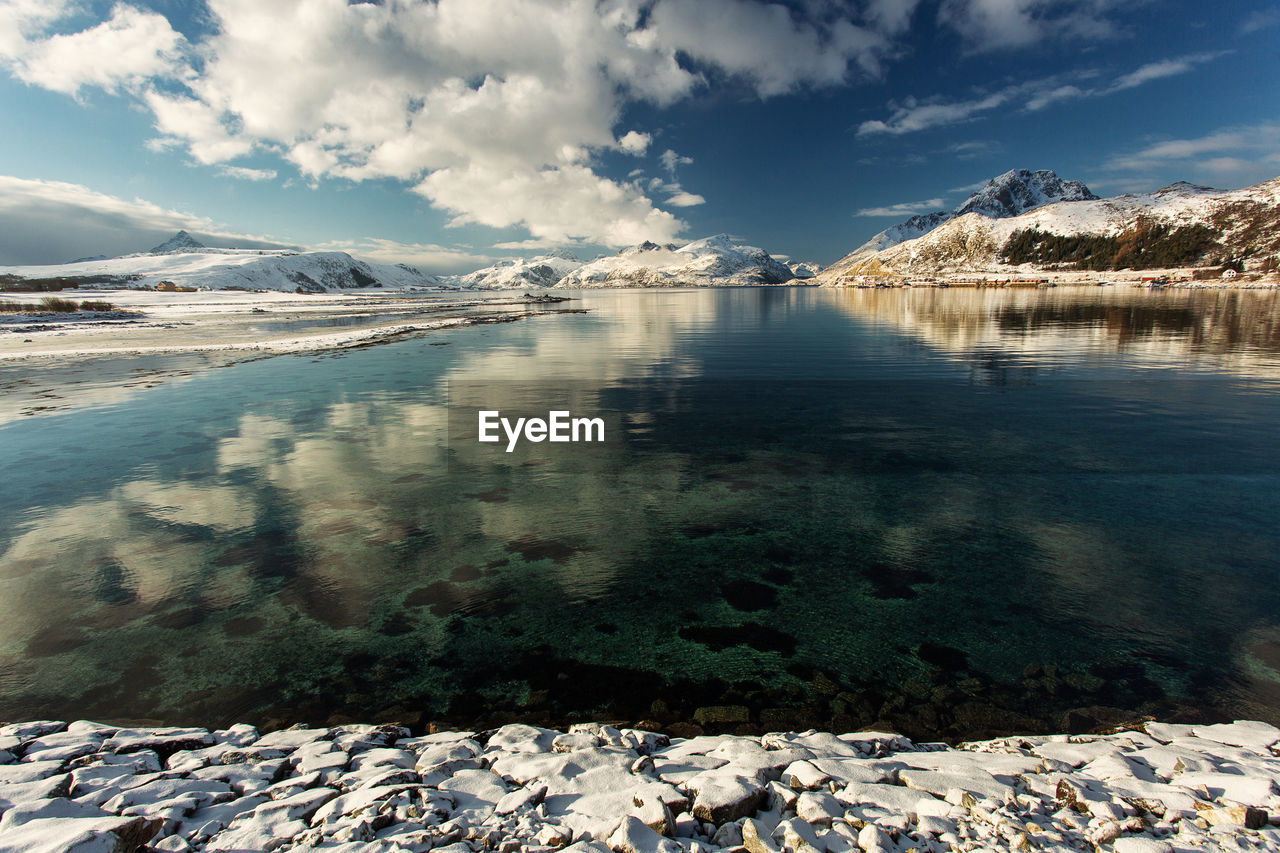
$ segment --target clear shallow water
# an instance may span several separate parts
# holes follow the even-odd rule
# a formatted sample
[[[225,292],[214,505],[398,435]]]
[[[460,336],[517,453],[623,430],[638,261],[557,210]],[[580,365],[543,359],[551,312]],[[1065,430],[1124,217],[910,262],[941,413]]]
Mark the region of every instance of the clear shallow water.
[[[871,291],[765,288],[741,290],[582,293],[586,313],[447,332],[337,355],[280,357],[200,372],[94,406],[0,425],[0,718],[77,717],[216,723],[390,719],[482,724],[516,718],[560,723],[576,716],[674,724],[706,705],[740,705],[759,728],[895,726],[912,734],[949,737],[1090,726],[1140,712],[1168,717],[1234,715],[1280,720],[1280,497],[1280,327],[1276,293],[1084,289]],[[474,441],[476,407],[543,412],[552,404],[610,421],[603,447],[523,445],[512,454]]]

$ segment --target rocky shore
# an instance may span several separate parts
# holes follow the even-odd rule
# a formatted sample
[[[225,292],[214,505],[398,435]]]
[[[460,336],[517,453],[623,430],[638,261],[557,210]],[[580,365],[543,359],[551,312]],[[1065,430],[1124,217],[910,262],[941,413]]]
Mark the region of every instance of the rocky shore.
[[[1107,735],[1013,737],[953,746],[917,743],[892,733],[774,733],[761,736],[709,735],[685,739],[599,724],[576,725],[566,733],[516,723],[486,732],[441,732],[418,737],[395,725],[279,730],[263,736],[246,724],[216,731],[193,728],[126,728],[81,721],[20,723],[0,727],[0,851],[261,851],[290,850],[378,851],[646,853],[829,853],[970,850],[1114,850],[1123,853],[1280,848],[1279,729],[1257,721],[1198,726],[1153,723]]]

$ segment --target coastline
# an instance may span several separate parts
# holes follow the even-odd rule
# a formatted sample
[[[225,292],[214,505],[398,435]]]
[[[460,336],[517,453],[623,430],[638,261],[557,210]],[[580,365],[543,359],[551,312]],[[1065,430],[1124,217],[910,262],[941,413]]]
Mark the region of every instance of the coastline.
[[[0,315],[0,362],[65,357],[235,352],[274,354],[348,348],[441,328],[513,320],[532,315],[563,312],[565,308],[551,308],[511,291],[488,294],[445,292],[415,294],[374,292],[311,294],[229,291],[182,293],[124,290],[93,290],[94,298],[109,302],[115,310],[98,316],[30,314],[26,315]]]
[[[224,851],[320,849],[347,851],[576,851],[586,853],[708,853],[718,849],[755,853],[829,853],[976,850],[1090,850],[1150,853],[1211,849],[1280,849],[1279,729],[1256,721],[1202,726],[1152,723],[1103,735],[1014,737],[951,746],[914,742],[886,731],[834,734],[815,731],[680,738],[597,723],[574,725],[566,732],[516,724],[481,732],[438,731],[416,738],[398,724],[285,729],[263,734],[247,724],[214,731],[198,728],[129,728],[98,723],[41,721],[0,726],[0,850]]]

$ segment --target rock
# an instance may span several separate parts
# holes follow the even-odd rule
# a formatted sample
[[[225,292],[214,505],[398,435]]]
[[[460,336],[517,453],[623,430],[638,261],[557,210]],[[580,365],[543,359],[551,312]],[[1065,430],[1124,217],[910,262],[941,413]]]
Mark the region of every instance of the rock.
[[[157,729],[120,729],[102,743],[101,748],[105,751],[121,754],[146,750],[150,750],[161,756],[166,756],[181,750],[192,750],[214,745],[214,736],[205,729],[189,728],[159,728]]]
[[[806,791],[800,794],[796,802],[796,812],[798,817],[810,824],[817,826],[829,826],[834,819],[842,817],[844,810],[838,800],[830,794],[823,792]]]
[[[748,818],[741,823],[742,844],[749,853],[781,853],[781,848],[775,843],[769,830],[763,823],[753,818]]]
[[[888,834],[874,824],[868,823],[860,831],[858,837],[858,845],[866,853],[896,853],[896,848]]]
[[[794,818],[781,821],[772,834],[775,841],[780,841],[783,849],[789,853],[825,853],[826,847],[818,838],[812,826],[802,819]]]
[[[1169,843],[1162,841],[1145,837],[1130,836],[1116,839],[1113,848],[1116,853],[1173,853],[1173,847]]]
[[[95,853],[132,853],[148,842],[159,828],[160,821],[150,821],[140,817],[129,818],[113,817],[99,818],[51,817],[32,820],[0,835],[0,853]]]
[[[608,846],[616,853],[684,853],[681,845],[671,839],[663,837],[634,817],[626,816],[618,827],[608,838]]]
[[[814,764],[807,760],[802,760],[791,763],[782,773],[782,783],[798,790],[809,790],[816,789],[826,784],[831,779],[830,775],[818,769]]]
[[[750,723],[750,710],[744,706],[731,705],[729,706],[710,706],[697,708],[693,715],[694,722],[703,727]]]
[[[531,809],[541,803],[546,794],[548,789],[546,785],[533,785],[512,791],[503,796],[495,805],[495,813],[501,816],[509,815],[527,809]]]
[[[675,836],[675,818],[670,807],[657,796],[651,794],[647,795],[637,795],[634,799],[635,807],[630,814],[659,834],[667,836]]]
[[[755,780],[717,770],[702,773],[686,782],[685,788],[694,794],[692,813],[696,818],[718,825],[751,815],[760,807],[766,796],[766,788]]]
[[[742,824],[735,822],[729,822],[718,828],[711,840],[714,846],[725,848],[735,847],[743,845],[744,836]]]
[[[1207,822],[1211,826],[1239,826],[1255,830],[1265,826],[1268,822],[1267,812],[1261,809],[1245,805],[1233,804],[1228,806],[1202,808],[1198,812],[1198,816]],[[1205,804],[1196,803],[1198,808]]]

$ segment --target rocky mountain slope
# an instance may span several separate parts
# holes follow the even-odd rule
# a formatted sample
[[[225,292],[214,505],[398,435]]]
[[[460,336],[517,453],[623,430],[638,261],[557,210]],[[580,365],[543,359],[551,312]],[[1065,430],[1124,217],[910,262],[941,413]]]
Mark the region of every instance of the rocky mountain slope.
[[[1180,183],[1149,193],[1058,201],[1032,207],[1012,217],[991,217],[988,210],[974,209],[950,219],[919,236],[878,249],[863,247],[827,268],[817,277],[818,283],[837,284],[860,278],[879,279],[987,274],[1018,276],[1046,271],[1175,268],[1240,263],[1247,268],[1264,269],[1280,255],[1280,181],[1279,177],[1243,190],[1222,191]]]
[[[550,288],[567,275],[581,267],[585,263],[570,251],[560,250],[536,258],[504,260],[494,265],[466,274],[454,277],[453,282],[462,288],[487,289]]]
[[[794,276],[790,269],[760,248],[740,244],[723,234],[694,241],[685,245],[644,243],[623,250],[617,254],[600,258],[585,264],[563,277],[555,286],[559,288],[725,286],[742,286],[778,284],[791,280]]]
[[[852,254],[876,252],[921,236],[949,221],[969,213],[975,213],[994,219],[1013,217],[1040,206],[1061,201],[1093,200],[1098,198],[1083,184],[1074,180],[1064,181],[1051,170],[1033,171],[1016,169],[992,178],[952,211],[940,211],[914,216],[873,236]]]

